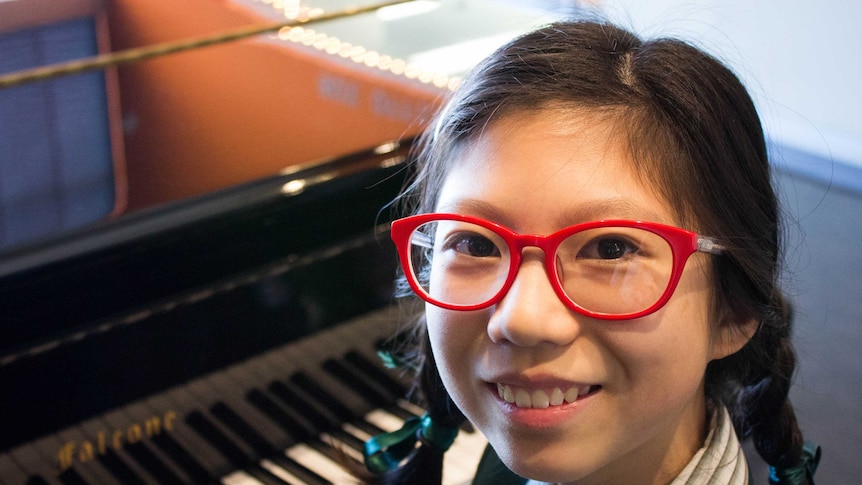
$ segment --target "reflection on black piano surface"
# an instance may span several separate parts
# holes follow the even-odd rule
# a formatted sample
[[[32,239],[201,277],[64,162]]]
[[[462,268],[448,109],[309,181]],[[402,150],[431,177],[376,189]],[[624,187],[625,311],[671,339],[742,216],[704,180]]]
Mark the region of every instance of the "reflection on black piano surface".
[[[401,187],[408,147],[395,145],[317,164],[286,174],[129,217],[2,256],[0,271],[0,483],[343,483],[349,478],[334,462],[360,464],[360,443],[370,435],[400,426],[402,420],[421,411],[403,399],[408,389],[401,377],[381,368],[374,355],[375,346],[394,331],[399,311],[391,304],[396,255],[388,240],[388,211],[384,209]]]

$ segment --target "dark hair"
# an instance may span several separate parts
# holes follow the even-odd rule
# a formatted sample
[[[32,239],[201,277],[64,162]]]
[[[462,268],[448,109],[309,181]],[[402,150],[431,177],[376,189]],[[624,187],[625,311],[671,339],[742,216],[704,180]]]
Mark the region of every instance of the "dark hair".
[[[728,255],[714,258],[714,316],[730,316],[729,321],[759,321],[755,334],[739,352],[709,364],[706,373],[706,397],[728,406],[739,438],[751,437],[759,454],[769,465],[787,467],[799,462],[803,440],[787,396],[796,359],[790,340],[791,311],[778,286],[780,251],[779,210],[773,187],[762,128],[753,102],[736,76],[722,63],[689,44],[669,38],[646,41],[605,22],[575,21],[556,23],[527,34],[500,48],[471,72],[421,140],[413,178],[399,200],[407,213],[432,212],[450,159],[491,121],[520,113],[549,109],[583,109],[609,117],[620,128],[622,140],[628,144],[639,174],[666,199],[689,229],[719,238],[728,247]],[[413,353],[420,358],[419,381],[432,417],[456,424],[464,419],[443,388],[421,324]],[[383,478],[388,483],[427,483],[428,468],[441,466],[442,458],[423,446],[414,454],[415,460]]]

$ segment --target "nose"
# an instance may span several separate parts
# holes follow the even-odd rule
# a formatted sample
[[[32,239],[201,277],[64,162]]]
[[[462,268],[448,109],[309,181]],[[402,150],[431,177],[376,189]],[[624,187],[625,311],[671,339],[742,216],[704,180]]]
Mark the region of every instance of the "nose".
[[[532,346],[544,343],[561,346],[571,343],[577,336],[580,331],[580,325],[575,315],[560,299],[552,286],[544,265],[544,256],[541,250],[534,248],[529,248],[524,251],[520,267],[512,285],[504,297],[497,304],[487,326],[487,331],[492,341],[496,343],[508,342],[518,346]]]

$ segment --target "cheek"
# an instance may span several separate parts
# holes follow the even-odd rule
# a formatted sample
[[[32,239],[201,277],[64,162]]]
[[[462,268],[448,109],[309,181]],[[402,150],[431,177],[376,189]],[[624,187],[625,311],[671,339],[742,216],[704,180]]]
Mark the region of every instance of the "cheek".
[[[627,381],[644,397],[648,395],[658,403],[681,399],[701,386],[707,364],[710,359],[710,329],[708,292],[681,286],[669,303],[659,311],[633,324],[640,327],[643,332],[628,332],[618,335],[611,347],[615,349],[626,374],[631,378]]]
[[[465,393],[468,377],[479,352],[479,347],[484,338],[487,319],[484,312],[459,312],[444,310],[429,304],[426,308],[426,322],[432,349],[441,378],[450,395],[458,402],[458,396]]]

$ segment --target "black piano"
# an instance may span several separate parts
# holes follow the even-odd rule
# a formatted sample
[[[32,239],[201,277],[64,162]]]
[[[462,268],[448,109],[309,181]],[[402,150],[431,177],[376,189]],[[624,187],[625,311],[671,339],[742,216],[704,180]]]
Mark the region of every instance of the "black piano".
[[[351,483],[346,470],[360,465],[362,440],[385,430],[397,429],[403,420],[423,411],[409,401],[409,385],[402,374],[383,367],[374,352],[397,330],[403,311],[392,300],[396,255],[388,237],[389,203],[402,187],[409,148],[395,143],[345,157],[308,165],[280,175],[99,225],[2,256],[0,269],[0,484]],[[465,434],[468,448],[481,452],[480,437]],[[451,475],[450,484],[469,480],[470,462],[461,476]]]

